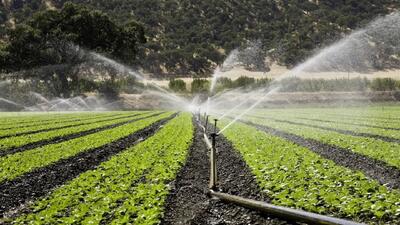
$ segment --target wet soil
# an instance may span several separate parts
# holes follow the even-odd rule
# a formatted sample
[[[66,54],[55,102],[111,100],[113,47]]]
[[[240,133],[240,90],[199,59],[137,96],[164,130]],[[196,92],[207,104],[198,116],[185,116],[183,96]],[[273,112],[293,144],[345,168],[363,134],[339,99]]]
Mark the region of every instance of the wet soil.
[[[367,176],[391,188],[400,189],[400,170],[395,167],[391,166],[384,162],[370,158],[340,147],[327,144],[311,139],[307,139],[297,135],[288,133],[283,131],[266,126],[253,123],[242,119],[241,122],[254,127],[269,134],[280,137],[301,146],[305,147],[327,159],[331,160],[338,165],[346,167],[353,170],[359,170]]]
[[[156,113],[145,117],[137,118],[130,120],[117,123],[84,131],[76,133],[74,133],[62,136],[58,136],[53,138],[48,139],[30,143],[20,146],[2,150],[0,150],[0,157],[5,156],[19,152],[21,152],[29,150],[47,145],[54,144],[66,141],[84,136],[96,133],[102,131],[115,128],[126,124],[141,120],[148,118],[157,116],[163,113]],[[136,117],[134,115],[130,117]]]
[[[195,125],[195,134],[193,142],[189,150],[187,161],[178,174],[176,180],[171,183],[172,189],[167,199],[165,207],[165,214],[161,224],[247,224],[288,224],[288,222],[261,213],[228,203],[224,203],[217,199],[212,199],[207,196],[209,180],[209,160],[208,151],[204,143],[202,131],[195,121],[193,121]],[[268,198],[262,195],[254,177],[240,155],[225,137],[219,135],[217,143],[218,188],[223,192],[257,200],[268,202]]]
[[[27,203],[35,199],[46,195],[52,190],[86,171],[95,169],[101,163],[108,160],[112,156],[119,153],[156,133],[160,127],[176,116],[178,114],[174,114],[167,118],[158,121],[149,126],[130,135],[100,147],[83,152],[69,158],[60,160],[50,165],[36,169],[13,180],[0,183],[0,217],[5,216],[10,217],[24,209],[17,209],[23,206]]]

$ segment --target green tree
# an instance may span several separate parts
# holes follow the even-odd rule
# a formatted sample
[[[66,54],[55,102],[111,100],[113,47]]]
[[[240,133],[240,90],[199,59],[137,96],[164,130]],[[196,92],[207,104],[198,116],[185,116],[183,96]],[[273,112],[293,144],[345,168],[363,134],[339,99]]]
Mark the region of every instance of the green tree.
[[[205,93],[209,91],[210,86],[210,82],[208,80],[204,79],[195,79],[192,81],[191,88],[191,92],[194,93]]]
[[[171,79],[169,82],[169,89],[170,89],[176,92],[185,92],[186,90],[186,83],[181,79]]]
[[[79,81],[78,77],[79,65],[87,61],[90,56],[85,50],[92,50],[116,57],[124,62],[133,61],[136,55],[139,43],[145,43],[144,30],[138,23],[132,21],[123,26],[118,25],[105,14],[98,11],[91,10],[83,6],[67,3],[60,11],[49,10],[37,13],[25,24],[18,25],[15,29],[10,31],[8,44],[3,49],[0,61],[3,62],[1,69],[4,72],[13,72],[23,70],[30,70],[34,68],[40,68],[42,71],[36,73],[28,72],[23,74],[23,78],[32,79],[38,79],[55,82],[54,86],[59,88],[59,95],[63,97],[69,97]]]

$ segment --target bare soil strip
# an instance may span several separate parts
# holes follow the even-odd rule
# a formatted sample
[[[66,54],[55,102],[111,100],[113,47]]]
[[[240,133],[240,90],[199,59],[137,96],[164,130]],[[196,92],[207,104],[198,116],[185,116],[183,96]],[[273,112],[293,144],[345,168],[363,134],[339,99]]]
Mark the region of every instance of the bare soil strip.
[[[100,120],[94,120],[89,122],[85,122],[77,124],[63,126],[57,127],[49,128],[38,130],[21,132],[19,133],[6,135],[0,136],[0,139],[4,139],[5,138],[21,136],[30,134],[34,134],[51,131],[57,130],[74,127],[85,125],[89,125],[89,124],[102,122],[115,120],[120,119],[128,118],[133,116],[137,116],[140,114],[132,114],[130,115],[124,116],[106,119],[102,118],[97,118]],[[86,118],[89,119],[91,118]]]
[[[254,116],[250,116],[253,117],[263,119],[268,119],[272,120],[276,122],[285,123],[293,125],[298,125],[303,126],[320,129],[324,130],[331,131],[347,135],[349,135],[357,137],[363,137],[376,139],[381,140],[387,142],[400,143],[400,139],[384,136],[375,134],[365,133],[354,132],[354,131],[340,129],[327,127],[323,126],[313,125],[300,122],[294,122],[294,121],[275,119],[270,117]]]
[[[26,144],[27,145],[20,146],[13,148],[5,149],[0,151],[0,157],[12,154],[19,152],[25,151],[40,147],[51,144],[54,144],[66,141],[84,136],[92,134],[98,132],[110,129],[140,120],[160,115],[162,112],[160,113],[152,114],[148,116],[134,119],[131,120],[118,123],[97,128],[92,129],[85,131],[62,136],[55,137],[50,139],[40,141]]]
[[[38,126],[38,124],[42,125],[57,124],[62,123],[73,122],[84,121],[89,119],[93,117],[85,117],[83,118],[73,118],[75,119],[67,118],[63,119],[54,121],[54,119],[50,122],[32,122],[32,124],[26,125],[22,125],[10,127],[0,128],[0,130],[7,130],[19,128],[25,128],[34,127]],[[111,115],[99,116],[95,116],[98,118],[106,118],[116,116],[122,114],[109,114]]]
[[[4,215],[22,205],[37,198],[47,195],[52,190],[57,187],[74,178],[80,174],[86,171],[95,169],[99,164],[107,160],[112,156],[119,153],[145,139],[155,134],[159,128],[177,115],[177,113],[167,118],[160,120],[145,128],[130,135],[103,146],[86,151],[69,158],[60,160],[53,164],[35,170],[13,180],[4,182],[0,184],[0,217]]]
[[[389,130],[393,130],[400,131],[400,128],[386,127],[378,126],[374,125],[370,125],[358,123],[346,122],[338,120],[336,121],[328,120],[316,119],[301,117],[296,117],[296,118],[305,120],[314,121],[324,122],[337,123],[349,125],[361,126],[366,127],[382,129]]]
[[[165,207],[165,213],[162,224],[262,224],[286,224],[288,222],[274,218],[270,218],[257,212],[231,204],[207,197],[209,177],[209,162],[208,151],[203,141],[202,131],[194,120],[195,126],[195,134],[192,146],[190,148],[188,157],[186,163],[179,172],[175,181],[171,184],[173,188],[167,199]],[[219,136],[217,142],[217,158],[219,186],[224,192],[254,199],[264,201],[269,201],[266,197],[262,195],[256,182],[254,177],[238,152],[234,150],[232,145],[222,136]]]
[[[386,184],[389,188],[400,189],[400,170],[383,162],[352,152],[347,149],[327,144],[311,139],[307,139],[297,135],[289,133],[266,126],[253,123],[242,119],[241,122],[254,127],[269,134],[277,136],[292,142],[300,146],[305,147],[327,159],[331,160],[337,164],[353,170],[359,170],[367,176],[378,181],[382,184]]]

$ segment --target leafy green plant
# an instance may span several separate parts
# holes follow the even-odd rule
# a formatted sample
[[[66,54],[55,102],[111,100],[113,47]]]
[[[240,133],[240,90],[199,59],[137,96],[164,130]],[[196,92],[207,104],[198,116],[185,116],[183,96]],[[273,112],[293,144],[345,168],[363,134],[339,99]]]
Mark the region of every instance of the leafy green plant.
[[[241,123],[236,123],[223,133],[233,144],[236,149],[242,154],[244,159],[251,169],[264,192],[272,199],[272,203],[319,213],[347,218],[351,218],[355,220],[369,222],[386,222],[394,224],[400,221],[400,192],[396,190],[390,190],[377,182],[367,178],[363,174],[337,165],[331,161],[325,159],[305,148],[296,145],[281,138],[273,136]],[[222,128],[229,121],[224,121],[218,125]]]
[[[186,159],[187,151],[193,136],[193,129],[190,113],[184,113],[169,122],[153,136],[131,148],[113,157],[108,161],[101,164],[96,170],[88,171],[56,190],[48,196],[36,202],[31,205],[32,213],[23,215],[16,220],[14,224],[35,223],[43,223],[47,224],[58,223],[68,223],[97,224],[101,223],[118,224],[128,223],[141,224],[159,224],[163,210],[163,205],[170,188],[168,183],[175,178],[177,172]]]
[[[171,112],[167,112],[160,115],[153,117],[126,124],[116,128],[99,132],[82,137],[63,142],[56,144],[52,144],[31,150],[26,151],[0,158],[0,182],[13,179],[36,168],[45,166],[62,159],[64,159],[90,149],[102,146],[106,144],[119,139],[146,127],[157,121],[167,117],[171,115]]]

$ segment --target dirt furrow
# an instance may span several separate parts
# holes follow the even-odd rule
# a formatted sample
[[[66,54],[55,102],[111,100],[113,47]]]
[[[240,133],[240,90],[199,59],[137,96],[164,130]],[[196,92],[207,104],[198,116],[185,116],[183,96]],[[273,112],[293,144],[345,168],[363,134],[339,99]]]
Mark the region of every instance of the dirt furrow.
[[[22,209],[16,210],[19,206],[23,205],[28,202],[40,197],[47,195],[50,191],[57,187],[74,178],[80,174],[86,171],[95,169],[99,164],[107,160],[112,156],[119,153],[145,139],[155,134],[159,128],[177,115],[176,113],[167,118],[158,121],[149,126],[130,135],[103,146],[86,151],[66,159],[63,159],[51,165],[36,169],[26,174],[11,181],[7,181],[0,184],[0,200],[1,204],[0,209],[0,217],[5,215],[8,217],[12,216],[25,209],[22,206]]]
[[[58,136],[50,139],[44,140],[39,141],[31,143],[25,145],[12,148],[6,149],[0,151],[0,157],[12,154],[29,150],[47,145],[54,144],[62,142],[81,137],[86,136],[91,134],[121,126],[130,123],[144,119],[157,116],[163,113],[158,113],[156,114],[152,114],[148,116],[134,119],[114,124],[96,128],[76,133],[74,133],[62,136]]]
[[[305,147],[327,159],[334,161],[338,165],[346,167],[353,170],[358,170],[362,172],[367,176],[378,181],[382,184],[384,184],[391,188],[400,189],[400,170],[381,161],[370,158],[356,153],[344,148],[327,144],[311,139],[307,139],[297,135],[289,133],[266,126],[257,124],[243,120],[239,120],[241,122],[254,127],[269,134],[283,138],[296,144]]]
[[[192,146],[190,148],[188,157],[185,165],[179,172],[175,181],[171,184],[173,188],[167,199],[165,210],[165,215],[161,224],[287,224],[287,222],[275,218],[271,218],[266,215],[262,215],[258,212],[254,211],[231,204],[224,203],[216,199],[212,199],[207,196],[209,177],[209,162],[208,151],[203,141],[203,135],[195,120],[195,134]],[[218,136],[217,147],[218,151],[217,156],[219,187],[223,192],[237,195],[263,201],[269,201],[266,197],[262,195],[254,177],[238,152],[234,150],[232,145],[222,136]]]

